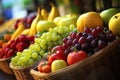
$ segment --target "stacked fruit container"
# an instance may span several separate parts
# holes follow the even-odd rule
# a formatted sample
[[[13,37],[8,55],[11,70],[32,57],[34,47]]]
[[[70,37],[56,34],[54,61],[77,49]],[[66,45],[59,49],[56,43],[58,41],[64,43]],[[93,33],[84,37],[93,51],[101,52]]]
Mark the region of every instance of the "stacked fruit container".
[[[0,50],[0,56],[1,60],[0,62],[7,63],[5,64],[0,64],[0,66],[5,66],[6,65],[13,75],[15,75],[17,80],[74,80],[108,80],[116,80],[116,76],[118,78],[120,64],[119,60],[120,54],[119,48],[120,40],[119,38],[120,32],[118,28],[119,22],[118,24],[119,18],[119,12],[117,12],[116,8],[106,9],[109,11],[104,11],[100,13],[92,11],[81,14],[73,14],[73,13],[62,16],[60,16],[58,9],[51,2],[51,10],[48,14],[48,11],[42,7],[42,8],[38,7],[38,9],[37,13],[33,13],[29,15],[22,19],[18,19],[14,25],[14,31],[11,36],[10,40],[8,41],[6,45],[2,46]],[[107,22],[104,14],[109,14],[106,12],[113,11],[114,11],[115,9],[116,13],[110,15],[110,16],[106,18],[110,20]],[[7,70],[0,67],[0,69],[5,72],[9,70]]]

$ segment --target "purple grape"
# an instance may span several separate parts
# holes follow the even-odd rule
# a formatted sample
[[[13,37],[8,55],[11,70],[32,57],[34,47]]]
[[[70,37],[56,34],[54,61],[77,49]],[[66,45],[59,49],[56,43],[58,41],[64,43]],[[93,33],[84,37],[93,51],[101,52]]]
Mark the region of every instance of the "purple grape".
[[[64,50],[68,48],[69,46],[67,44],[63,43],[62,46]]]
[[[82,33],[83,36],[86,37],[88,36],[88,33]]]
[[[76,35],[76,37],[78,40],[81,36],[82,38],[82,33],[78,32]]]
[[[71,49],[69,48],[67,49],[66,49],[64,53],[66,57],[67,57],[67,56],[71,51]]]
[[[107,38],[105,33],[103,32],[101,32],[98,36],[99,39],[106,40]]]
[[[110,33],[106,35],[108,36],[107,37],[108,41],[110,41],[110,42],[116,39],[116,36],[114,34]]]
[[[86,37],[83,36],[81,37],[80,38],[78,41],[79,44],[84,44],[82,43],[86,42],[87,38],[86,40]]]
[[[89,50],[89,44],[90,43],[86,42],[81,45],[81,49],[87,51]]]
[[[94,28],[91,33],[92,33],[93,36],[96,37],[98,36],[98,32],[97,29]]]
[[[98,40],[98,48],[101,49],[105,47],[107,45],[104,40]]]
[[[71,31],[70,36],[72,39],[76,38],[76,32],[72,32]]]
[[[103,27],[98,26],[96,29],[97,29],[98,33],[101,33],[103,31]]]
[[[72,40],[68,40],[67,43],[68,46],[71,46],[72,44]]]
[[[63,38],[63,42],[66,43],[68,39],[69,38]]]
[[[90,44],[91,47],[94,48],[98,46],[98,40],[97,39],[93,39]]]
[[[78,42],[78,44],[75,44],[75,47],[78,51],[81,50],[81,46]]]
[[[85,33],[91,33],[91,31],[89,27],[85,27],[84,30]]]
[[[76,38],[75,38],[72,43],[74,45],[78,43],[78,39]]]
[[[93,35],[89,35],[87,38],[87,41],[90,42],[94,39]]]

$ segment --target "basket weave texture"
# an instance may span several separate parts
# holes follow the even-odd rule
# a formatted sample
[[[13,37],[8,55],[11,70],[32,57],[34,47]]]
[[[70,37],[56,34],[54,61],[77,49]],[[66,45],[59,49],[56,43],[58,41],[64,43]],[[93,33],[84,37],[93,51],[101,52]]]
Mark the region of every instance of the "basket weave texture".
[[[117,39],[113,41],[113,42],[109,44],[104,48],[92,55],[82,61],[81,61],[69,66],[55,72],[47,74],[41,73],[38,71],[37,72],[37,67],[32,68],[30,71],[30,72],[34,78],[36,80],[120,80],[120,52],[119,48],[120,50],[119,43],[120,45],[120,40],[118,37]]]
[[[6,58],[8,59],[0,59],[0,70],[1,70],[6,73],[12,75],[13,75],[13,71],[12,70],[9,66],[10,60],[10,58]]]
[[[38,65],[38,62],[37,62],[34,64],[30,66],[25,67],[21,67],[12,65],[11,61],[9,65],[12,70],[13,71],[15,76],[17,80],[34,80],[33,76],[30,74],[30,69],[33,68]]]

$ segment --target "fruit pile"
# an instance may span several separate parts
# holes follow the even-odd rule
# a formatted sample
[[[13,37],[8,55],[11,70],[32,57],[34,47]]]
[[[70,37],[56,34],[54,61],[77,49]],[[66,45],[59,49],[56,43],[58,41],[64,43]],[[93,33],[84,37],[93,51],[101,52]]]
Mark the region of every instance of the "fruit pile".
[[[62,26],[57,27],[53,28],[51,28],[50,27],[49,32],[46,32],[42,34],[42,35],[37,38],[35,38],[35,43],[31,45],[30,46],[28,49],[25,49],[21,52],[17,52],[17,55],[11,59],[11,63],[16,66],[21,66],[25,67],[23,66],[28,66],[33,64],[37,61],[41,59],[50,53],[50,51],[53,47],[57,45],[62,44],[62,39],[66,37],[67,35],[68,37],[69,32],[73,31],[75,28],[75,26],[73,25],[68,26],[70,27]]]
[[[29,44],[30,46],[33,42],[34,44],[34,38],[36,37],[33,36],[21,35],[15,39],[12,40],[8,43],[2,48],[0,50],[0,57],[1,59],[8,58],[12,57],[14,55],[18,52],[20,52],[29,47]]]
[[[38,70],[41,72],[47,73],[45,72],[51,72],[49,71],[53,72],[61,68],[63,68],[63,66],[61,65],[62,67],[57,67],[58,63],[60,65],[59,61],[57,60],[62,60],[62,64],[64,62],[65,63],[68,65],[71,65],[75,63],[84,59],[100,50],[105,47],[114,40],[116,39],[116,37],[110,30],[106,29],[105,29],[102,27],[99,26],[95,28],[90,28],[86,27],[84,30],[84,32],[70,32],[69,36],[65,38],[63,38],[63,44],[61,45],[56,46],[52,48],[51,53],[47,58],[47,60],[43,61],[40,62],[38,66]],[[41,68],[45,68],[47,66],[49,66],[49,70],[47,67],[46,70],[45,70]],[[56,61],[58,62],[53,62]]]
[[[13,35],[14,30],[8,31],[9,30],[5,30],[1,32],[0,33],[0,48],[2,48],[11,38],[12,33]]]

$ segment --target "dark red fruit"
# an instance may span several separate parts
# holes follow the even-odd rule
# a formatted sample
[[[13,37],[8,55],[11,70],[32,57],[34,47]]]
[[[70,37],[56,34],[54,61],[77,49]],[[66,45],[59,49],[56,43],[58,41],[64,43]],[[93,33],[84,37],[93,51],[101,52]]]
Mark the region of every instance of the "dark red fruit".
[[[82,43],[86,42],[86,37],[83,36],[81,37],[80,38],[78,41],[79,44],[84,44]]]
[[[22,47],[24,46],[23,42],[19,42],[18,44],[17,42],[16,49],[21,52],[21,50],[22,52],[24,48]]]
[[[97,28],[96,28],[98,33],[101,33],[103,31],[103,27],[98,26]]]
[[[85,27],[84,30],[85,33],[91,33],[91,31],[89,27]]]
[[[7,57],[10,57],[14,55],[15,54],[14,50],[10,49],[7,54]]]
[[[97,37],[98,36],[98,32],[97,29],[93,29],[92,32],[91,32],[94,37]]]
[[[91,47],[94,48],[98,46],[98,40],[97,39],[93,39],[90,44]]]
[[[75,32],[71,32],[70,35],[70,36],[72,39],[76,38],[76,33]]]
[[[100,49],[104,48],[107,44],[106,45],[105,41],[101,40],[98,40],[98,45],[99,49]]]
[[[34,41],[35,37],[36,36],[27,36],[28,40],[30,41]]]
[[[69,38],[63,38],[63,42],[66,43],[68,39]]]
[[[81,36],[82,38],[82,33],[78,32],[76,35],[76,37],[78,40]]]

